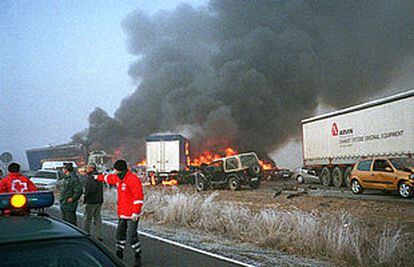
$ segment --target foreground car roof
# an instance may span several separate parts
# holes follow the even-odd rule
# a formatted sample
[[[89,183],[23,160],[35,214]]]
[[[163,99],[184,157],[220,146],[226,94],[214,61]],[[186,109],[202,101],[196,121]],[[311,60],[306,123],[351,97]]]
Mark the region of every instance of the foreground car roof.
[[[81,237],[85,235],[78,230],[57,220],[43,216],[32,215],[28,216],[0,216],[0,244],[44,239]]]

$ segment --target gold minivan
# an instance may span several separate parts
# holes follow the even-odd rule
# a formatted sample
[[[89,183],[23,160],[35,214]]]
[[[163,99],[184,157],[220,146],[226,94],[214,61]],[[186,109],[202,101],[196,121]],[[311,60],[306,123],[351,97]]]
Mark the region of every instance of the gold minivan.
[[[393,191],[398,190],[401,197],[406,198],[412,197],[414,193],[414,159],[408,158],[393,158],[375,157],[377,158],[362,159],[357,162],[352,170],[350,178],[351,186],[351,191],[355,194],[359,194],[363,193],[364,189],[376,189],[386,191]]]

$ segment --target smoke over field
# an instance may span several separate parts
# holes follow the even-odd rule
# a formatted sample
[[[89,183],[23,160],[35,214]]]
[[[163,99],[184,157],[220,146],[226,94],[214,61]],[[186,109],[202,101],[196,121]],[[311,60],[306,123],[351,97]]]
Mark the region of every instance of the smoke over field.
[[[392,81],[406,57],[414,53],[414,1],[236,1],[212,0],[197,9],[184,3],[171,13],[162,11],[151,16],[138,11],[128,15],[122,25],[126,34],[130,53],[137,56],[129,71],[130,76],[137,84],[137,90],[124,100],[112,119],[103,110],[97,109],[90,117],[89,140],[96,146],[111,150],[119,147],[127,158],[143,157],[143,139],[149,134],[159,132],[181,132],[191,139],[193,153],[206,148],[213,149],[229,144],[241,150],[256,150],[263,156],[282,145],[288,138],[298,134],[300,120],[313,114],[319,102],[337,108],[364,101],[386,89]]]

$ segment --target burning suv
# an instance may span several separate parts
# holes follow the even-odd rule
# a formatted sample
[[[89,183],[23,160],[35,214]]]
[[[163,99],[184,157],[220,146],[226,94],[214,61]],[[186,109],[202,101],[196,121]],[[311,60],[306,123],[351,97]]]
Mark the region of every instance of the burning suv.
[[[248,185],[253,189],[258,188],[263,175],[263,171],[260,165],[258,157],[255,153],[251,152],[252,153],[245,153],[226,157],[215,160],[210,165],[202,165],[195,178],[196,190],[201,191],[206,190],[210,185],[214,188],[224,188],[228,187],[232,190],[237,190],[244,185]]]

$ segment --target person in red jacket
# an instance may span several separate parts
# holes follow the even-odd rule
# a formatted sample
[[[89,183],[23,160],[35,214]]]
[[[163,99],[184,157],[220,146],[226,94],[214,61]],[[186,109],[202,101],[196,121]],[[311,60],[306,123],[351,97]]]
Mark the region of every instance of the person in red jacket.
[[[126,161],[122,160],[119,160],[114,163],[115,174],[100,175],[96,176],[96,180],[105,182],[111,185],[116,185],[118,194],[118,209],[117,213],[119,217],[116,236],[117,240],[116,248],[117,246],[116,255],[121,259],[123,259],[123,252],[125,248],[127,235],[128,234],[131,247],[135,255],[135,266],[140,266],[141,262],[141,249],[137,231],[140,216],[142,215],[142,209],[144,197],[141,181],[138,176],[128,170]]]
[[[21,174],[20,173],[20,165],[17,163],[11,163],[8,167],[9,175],[4,178],[0,181],[0,193],[17,193],[32,192],[37,191],[37,189],[35,185],[26,177]]]

